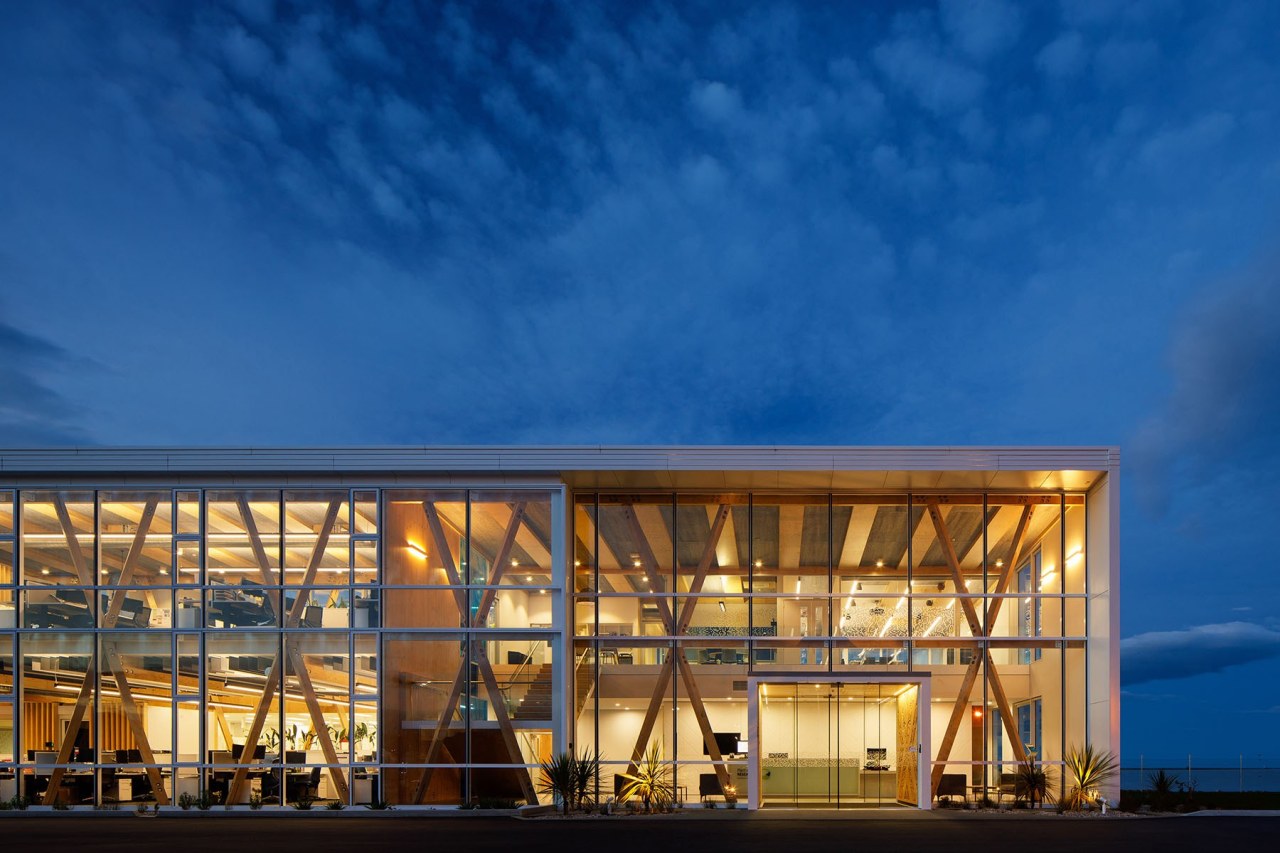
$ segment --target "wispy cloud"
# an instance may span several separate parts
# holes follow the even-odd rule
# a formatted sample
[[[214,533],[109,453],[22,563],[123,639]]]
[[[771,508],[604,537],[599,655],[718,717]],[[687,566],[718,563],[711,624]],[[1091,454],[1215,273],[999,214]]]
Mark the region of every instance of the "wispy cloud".
[[[1121,671],[1123,684],[1130,686],[1155,681],[1173,680],[1222,671],[1231,667],[1280,656],[1280,632],[1257,624],[1239,621],[1196,626],[1185,630],[1149,632],[1126,638],[1121,642]]]
[[[47,377],[67,368],[84,369],[85,365],[62,348],[48,340],[0,322],[0,445],[57,445],[86,442],[86,434],[78,419],[81,409],[50,387]]]

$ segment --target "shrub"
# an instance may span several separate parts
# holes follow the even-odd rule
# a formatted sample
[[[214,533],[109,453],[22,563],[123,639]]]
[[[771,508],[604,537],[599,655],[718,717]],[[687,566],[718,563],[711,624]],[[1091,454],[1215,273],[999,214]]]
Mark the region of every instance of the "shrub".
[[[1079,811],[1097,801],[1098,789],[1114,778],[1118,770],[1118,763],[1114,754],[1109,752],[1096,752],[1091,744],[1080,748],[1070,748],[1065,757],[1066,768],[1073,778],[1073,788],[1064,800],[1066,809]]]
[[[633,773],[622,774],[628,781],[619,794],[623,801],[638,800],[643,803],[645,812],[650,813],[655,805],[660,808],[674,800],[674,791],[670,778],[670,767],[662,762],[661,743],[653,743],[646,752]]]
[[[1176,774],[1169,774],[1164,768],[1148,774],[1148,780],[1153,793],[1152,800],[1152,806],[1158,810],[1166,810],[1170,807],[1174,791],[1182,784]]]

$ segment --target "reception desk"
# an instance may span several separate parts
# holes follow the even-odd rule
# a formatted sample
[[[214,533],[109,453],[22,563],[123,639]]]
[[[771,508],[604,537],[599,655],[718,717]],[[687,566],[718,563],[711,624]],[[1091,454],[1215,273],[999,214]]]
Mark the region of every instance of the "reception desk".
[[[861,766],[801,765],[786,763],[763,762],[761,768],[761,791],[765,800],[795,798],[814,799],[843,797],[896,802],[897,792],[897,772],[893,770],[865,770]]]

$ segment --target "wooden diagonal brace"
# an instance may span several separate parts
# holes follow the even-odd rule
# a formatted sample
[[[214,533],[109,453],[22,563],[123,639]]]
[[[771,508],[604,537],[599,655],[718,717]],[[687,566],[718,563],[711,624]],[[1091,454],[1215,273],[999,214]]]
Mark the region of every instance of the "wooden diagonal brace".
[[[632,534],[640,554],[641,566],[650,583],[650,592],[661,593],[663,586],[661,578],[657,571],[658,563],[638,518],[633,505],[628,505],[621,509],[631,528]],[[674,617],[667,599],[659,597],[654,599],[666,631],[671,635],[674,631]]]
[[[993,681],[993,692],[996,692],[1001,718],[1010,731],[1016,732],[1016,726],[1008,710],[1003,687],[995,670],[989,652],[984,651],[982,655],[975,654],[965,674],[939,748],[931,774],[932,789],[935,795],[960,726],[966,714],[970,696],[983,660],[987,661],[989,681]],[[1011,556],[997,584],[996,595],[987,611],[987,627],[982,635],[989,636],[1000,608],[1001,598],[1016,570],[1024,539],[1034,507],[1028,504],[1023,510],[1015,532]],[[1019,761],[1025,761],[1025,752],[1017,736],[1010,738]],[[937,504],[930,504],[930,511],[936,528],[941,522],[941,518],[932,516]],[[939,533],[940,538],[946,534],[945,523]]]
[[[1005,565],[996,587],[996,596],[988,607],[987,616],[988,636],[992,630],[1004,599],[1000,597],[1006,592],[1018,567],[1024,540],[1034,508],[1029,505],[1023,508],[1013,539],[1010,556]]]
[[[299,686],[313,724],[313,729],[320,744],[339,800],[345,802],[348,798],[348,789],[345,775],[338,765],[340,761],[333,744],[303,656],[298,649],[296,640],[288,639],[285,646],[293,672],[299,682]]]
[[[487,583],[487,587],[482,594],[473,623],[474,627],[483,627],[490,610],[497,599],[498,587],[507,568],[511,551],[524,518],[527,504],[521,501],[513,507],[506,531],[499,549],[491,562],[491,574]]]
[[[680,669],[683,680],[686,686],[686,695],[699,726],[709,755],[712,761],[723,793],[727,790],[731,783],[727,768],[723,765],[723,757],[720,752],[691,666],[682,654],[677,654],[675,660]]]
[[[627,772],[634,773],[637,768],[638,763],[642,758],[658,716],[673,674],[675,656],[673,652],[659,670],[656,683],[638,733],[636,742]]]
[[[971,600],[966,597],[967,589],[955,550],[946,524],[941,514],[938,501],[932,500],[927,502],[927,508],[948,566],[951,572],[959,602],[967,620],[972,634],[975,638],[983,636],[983,629],[976,610]]]
[[[484,649],[483,642],[479,640],[472,640],[473,657],[485,685],[489,700],[489,705],[493,709],[504,744],[513,763],[524,764],[517,738],[500,689]],[[521,766],[517,771],[518,779],[528,805],[535,805],[539,801],[527,768]]]
[[[721,504],[712,523],[704,551],[690,583],[689,595],[694,596],[700,593],[711,565],[715,558],[715,552],[730,513],[730,507],[726,504]],[[681,609],[676,629],[676,634],[682,634],[688,627],[694,615],[697,598],[689,597]]]
[[[102,651],[119,691],[123,710],[138,747],[139,753],[158,805],[169,805],[169,797],[165,789],[162,775],[159,768],[155,766],[155,757],[151,748],[141,713],[134,698],[122,661],[119,655],[116,640],[102,640]]]
[[[464,584],[453,559],[438,511],[433,502],[425,501],[423,506],[433,540],[437,556],[445,572],[458,608],[460,626],[466,624],[469,616],[466,593],[462,588]]]
[[[450,692],[439,719],[423,763],[430,765],[435,763],[446,739],[449,735],[450,727],[466,682],[465,670],[460,668],[455,678]],[[435,768],[427,766],[420,778],[412,800],[416,804],[420,804],[425,797]]]
[[[239,797],[248,776],[249,766],[252,762],[256,745],[261,735],[271,703],[282,677],[283,663],[281,656],[277,653],[263,685],[263,693],[258,702],[240,754],[236,759],[239,766],[236,770],[229,786],[227,802],[233,804],[239,801]]]
[[[249,542],[259,569],[260,580],[263,586],[274,586],[277,582],[251,510],[246,497],[242,494],[237,497],[236,501]]]

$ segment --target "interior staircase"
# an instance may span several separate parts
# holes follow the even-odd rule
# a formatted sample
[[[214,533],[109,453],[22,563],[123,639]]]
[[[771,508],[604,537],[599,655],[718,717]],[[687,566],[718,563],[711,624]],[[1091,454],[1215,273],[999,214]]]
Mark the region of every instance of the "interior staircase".
[[[519,700],[511,715],[512,719],[521,720],[550,720],[552,716],[553,697],[552,664],[546,663],[538,667],[533,676],[525,693]]]

